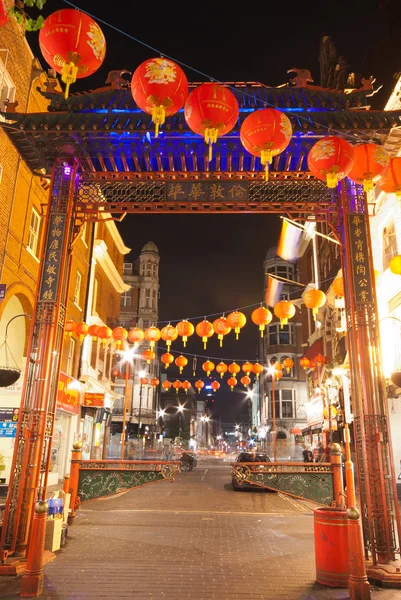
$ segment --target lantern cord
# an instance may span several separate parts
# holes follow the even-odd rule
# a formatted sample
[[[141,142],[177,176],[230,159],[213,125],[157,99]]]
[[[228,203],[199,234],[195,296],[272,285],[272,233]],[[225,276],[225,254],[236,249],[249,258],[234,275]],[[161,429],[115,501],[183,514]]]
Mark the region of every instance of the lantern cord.
[[[158,54],[167,58],[209,80],[210,82],[221,83],[220,80],[216,79],[197,69],[162,52],[158,49],[127,33],[104,20],[81,8],[68,0],[63,0],[64,3],[88,15],[97,21],[123,35],[144,46]],[[330,133],[336,133],[340,134],[342,138],[348,138],[354,142],[358,141],[362,142],[367,140],[361,136],[348,134],[344,132],[323,124],[314,122],[310,118],[297,114],[297,119],[305,121],[311,125],[318,125],[320,129],[325,129]],[[266,105],[279,111],[275,105],[259,98],[255,97],[248,93],[234,86],[226,85],[226,87],[249,98],[253,101],[259,101],[265,109]]]

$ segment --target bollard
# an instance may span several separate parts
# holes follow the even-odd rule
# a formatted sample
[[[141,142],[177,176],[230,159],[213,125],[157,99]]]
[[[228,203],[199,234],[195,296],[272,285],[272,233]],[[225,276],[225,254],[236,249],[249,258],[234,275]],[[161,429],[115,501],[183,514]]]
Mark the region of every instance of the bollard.
[[[333,470],[333,482],[334,494],[335,506],[341,508],[345,507],[343,482],[342,469],[341,446],[334,442],[331,446],[331,455],[330,457]]]
[[[65,494],[69,494],[70,492],[70,476],[69,474],[65,474],[64,478],[63,487],[63,491]]]
[[[367,578],[364,557],[364,551],[359,510],[353,507],[347,509],[348,529],[349,559],[349,572],[348,587],[351,600],[370,600],[371,596],[370,591],[370,585]]]
[[[82,456],[82,442],[78,441],[73,443],[73,446],[70,473],[70,491],[71,495],[70,500],[71,513],[69,515],[68,520],[68,524],[72,524],[76,514],[78,499],[78,493],[79,477],[80,467]]]
[[[47,501],[39,500],[35,506],[31,532],[29,541],[27,557],[26,569],[21,581],[20,597],[37,597],[41,595],[43,588],[44,575],[43,568],[43,558],[48,507]]]

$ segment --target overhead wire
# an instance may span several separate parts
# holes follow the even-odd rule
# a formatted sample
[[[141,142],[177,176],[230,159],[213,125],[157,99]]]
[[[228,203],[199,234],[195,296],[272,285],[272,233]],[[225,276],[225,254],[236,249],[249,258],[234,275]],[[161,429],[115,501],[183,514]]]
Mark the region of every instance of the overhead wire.
[[[97,21],[134,41],[155,52],[161,56],[167,58],[207,79],[212,82],[218,83],[222,83],[221,81],[199,70],[194,67],[169,55],[139,39],[93,14],[81,8],[68,0],[63,0],[64,3],[86,14]],[[357,135],[359,134],[352,135],[329,126],[315,122],[311,119],[298,114],[297,113],[297,118],[310,124],[326,130],[330,133],[339,133],[343,139],[347,137],[354,142],[357,141],[367,141]],[[264,107],[268,106],[277,110],[277,106],[254,96],[243,90],[225,83],[226,86],[247,97],[257,102],[261,103]]]

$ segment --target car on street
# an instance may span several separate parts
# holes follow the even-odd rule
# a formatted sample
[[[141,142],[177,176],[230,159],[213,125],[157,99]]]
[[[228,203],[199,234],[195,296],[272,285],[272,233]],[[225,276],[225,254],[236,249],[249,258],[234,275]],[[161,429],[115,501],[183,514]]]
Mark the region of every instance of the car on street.
[[[233,469],[240,463],[262,463],[271,462],[270,457],[265,453],[248,451],[250,452],[240,452],[232,465]],[[252,484],[244,483],[242,485],[238,485],[237,480],[233,474],[232,477],[232,485],[234,492],[241,489],[253,487]]]

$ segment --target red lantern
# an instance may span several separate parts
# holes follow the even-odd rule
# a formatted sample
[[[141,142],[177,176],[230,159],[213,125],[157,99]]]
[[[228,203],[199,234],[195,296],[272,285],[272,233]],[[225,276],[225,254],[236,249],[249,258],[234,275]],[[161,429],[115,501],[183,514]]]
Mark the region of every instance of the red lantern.
[[[172,386],[172,383],[169,381],[167,380],[162,383],[162,387],[163,387],[165,391],[169,391]]]
[[[134,347],[137,347],[144,339],[144,334],[143,330],[138,327],[133,327],[128,333],[128,341],[134,345]]]
[[[172,354],[168,353],[164,353],[161,357],[161,360],[165,366],[166,370],[169,366],[169,365],[173,363],[174,362],[174,358]]]
[[[100,328],[98,325],[92,324],[94,325],[89,326],[88,333],[93,339],[95,341],[96,341],[98,336],[98,332]]]
[[[326,301],[326,296],[324,292],[318,289],[311,289],[304,293],[303,297],[304,303],[308,308],[312,309],[313,315],[314,320],[316,320],[316,316],[319,308],[325,305]]]
[[[195,330],[194,326],[189,322],[187,320],[183,320],[177,324],[177,327],[178,335],[182,337],[184,347],[186,347],[186,344],[188,337],[192,336]]]
[[[397,197],[401,196],[401,157],[394,157],[390,159],[388,168],[385,174],[380,177],[377,183],[378,187],[383,191],[387,193],[395,193]]]
[[[228,367],[229,372],[235,377],[240,371],[241,369],[239,365],[236,362],[232,362]]]
[[[203,381],[201,380],[197,380],[195,383],[195,387],[197,388],[198,392],[199,394],[201,390],[204,386],[205,385]]]
[[[116,343],[117,348],[121,348],[122,342],[126,340],[128,336],[128,333],[126,329],[122,327],[115,327],[112,332],[112,336],[114,340]]]
[[[233,389],[237,384],[237,379],[235,377],[231,377],[227,379],[227,383],[230,387],[231,391],[233,391]]]
[[[310,360],[306,357],[302,357],[299,362],[300,366],[306,371],[307,368],[309,368],[310,362]]]
[[[106,42],[102,31],[97,23],[88,15],[78,10],[72,9],[62,9],[53,13],[45,19],[44,24],[39,33],[39,42],[41,51],[47,63],[58,73],[62,75],[62,81],[66,83],[65,98],[68,97],[70,84],[75,82],[77,78],[82,78],[92,75],[102,64],[105,56]]]
[[[352,169],[354,152],[352,147],[345,139],[333,136],[329,136],[315,143],[308,155],[308,166],[313,175],[319,179],[326,182],[329,188],[335,188],[340,180],[344,179]]]
[[[254,323],[259,326],[259,330],[261,331],[261,337],[263,337],[263,333],[265,326],[269,324],[272,320],[273,314],[266,308],[261,306],[254,310],[251,315],[251,318]]]
[[[325,356],[319,353],[314,357],[314,361],[317,365],[321,366],[322,365],[326,365],[328,362],[328,358]]]
[[[218,381],[214,381],[211,383],[211,387],[215,393],[220,387],[220,383]]]
[[[70,320],[67,320],[65,324],[65,333],[68,333],[70,337],[71,335],[71,334],[75,332],[76,328],[76,324],[74,321]]]
[[[164,57],[159,57],[146,60],[136,69],[133,75],[131,83],[131,89],[132,95],[139,108],[148,114],[152,114],[152,122],[155,123],[155,137],[158,137],[159,127],[165,122],[165,118],[176,113],[183,107],[188,94],[188,82],[185,74],[181,67],[171,60]]]
[[[240,381],[246,387],[250,385],[251,381],[250,377],[245,375],[245,376],[242,377]]]
[[[215,364],[211,361],[208,360],[204,362],[202,366],[202,369],[206,372],[207,376],[209,376],[211,371],[213,371],[215,367]]]
[[[151,379],[151,384],[154,388],[155,390],[156,388],[160,383],[160,380],[157,378],[155,377]]]
[[[240,138],[243,145],[248,152],[255,156],[260,157],[261,163],[265,168],[265,179],[268,180],[268,165],[271,164],[273,157],[283,152],[290,142],[292,134],[292,128],[291,123],[287,116],[281,111],[271,108],[267,108],[252,112],[242,123],[240,131]]]
[[[344,277],[340,276],[335,279],[333,283],[332,288],[334,292],[337,296],[342,297],[344,296],[344,285],[343,278]]]
[[[352,168],[347,177],[358,184],[363,184],[365,193],[373,190],[376,181],[385,174],[389,165],[390,157],[382,146],[371,143],[365,143],[354,147],[354,163]]]
[[[282,369],[275,369],[274,374],[276,378],[277,382],[283,375],[283,373]]]
[[[274,307],[274,313],[276,317],[280,319],[280,328],[281,328],[288,323],[288,319],[292,318],[295,314],[296,310],[294,305],[290,302],[286,300],[280,300]]]
[[[253,370],[253,366],[252,363],[251,363],[247,361],[242,366],[242,370],[248,377]]]
[[[180,356],[176,358],[175,363],[179,368],[179,371],[181,375],[183,369],[188,363],[188,359],[182,355],[180,355]]]
[[[312,371],[313,370],[316,368],[316,364],[315,361],[310,360],[309,363],[309,367]]]
[[[224,362],[220,362],[216,367],[216,371],[220,374],[221,378],[223,378],[223,375],[227,372],[228,368],[226,364]]]
[[[179,390],[180,389],[182,388],[182,382],[178,380],[176,380],[173,384],[173,386],[176,391],[177,394]]]
[[[14,5],[14,0],[0,0],[0,26],[2,26],[6,24],[9,20],[10,19],[11,11]]]
[[[229,333],[230,333],[231,329],[231,328],[228,323],[226,318],[223,316],[214,321],[213,324],[214,331],[217,335],[219,340],[220,340],[220,347],[222,347],[222,345],[223,337]]]
[[[288,357],[283,360],[283,365],[285,368],[287,372],[287,374],[290,373],[291,370],[294,365],[294,361],[290,358]]]
[[[176,340],[178,336],[178,333],[177,328],[169,324],[168,325],[162,328],[160,334],[161,339],[163,339],[166,343],[167,348],[168,352],[170,351],[171,343]]]
[[[191,383],[189,381],[185,380],[186,381],[182,382],[182,387],[185,391],[185,393],[187,393],[191,386]]]
[[[86,335],[88,335],[89,327],[85,322],[81,322],[76,325],[75,332],[79,337],[81,344],[83,340]]]
[[[237,341],[238,339],[239,333],[241,328],[245,326],[247,320],[245,315],[241,312],[237,311],[233,311],[228,315],[227,320],[228,323],[230,327],[234,329],[236,336]]]
[[[233,93],[225,86],[209,82],[201,85],[193,90],[189,95],[185,103],[185,119],[190,129],[194,132],[204,137],[206,143],[209,144],[209,162],[212,158],[212,144],[216,142],[218,137],[226,134],[232,130],[238,120],[239,112],[239,108],[237,100]]]
[[[117,369],[113,369],[111,372],[112,377],[117,378],[120,376],[120,371]]]
[[[147,385],[149,382],[148,378],[146,377],[141,377],[140,380],[140,385]]]
[[[154,347],[156,342],[160,339],[161,334],[160,330],[156,327],[155,326],[151,326],[144,331],[144,339],[150,343],[150,348]]]
[[[154,360],[155,356],[155,352],[149,349],[143,351],[142,356],[143,359],[146,360],[147,364],[150,364],[151,360]]]
[[[198,336],[202,338],[202,340],[204,343],[204,349],[206,349],[207,339],[214,335],[214,331],[213,326],[210,322],[205,319],[196,325],[196,329],[195,329]]]
[[[259,376],[263,371],[264,370],[262,365],[260,363],[256,363],[254,364],[253,365],[253,369],[252,369],[255,375],[258,380]]]
[[[98,336],[100,340],[101,338],[103,347],[105,347],[106,343],[106,341],[112,337],[112,329],[106,326],[101,326],[98,331]]]

